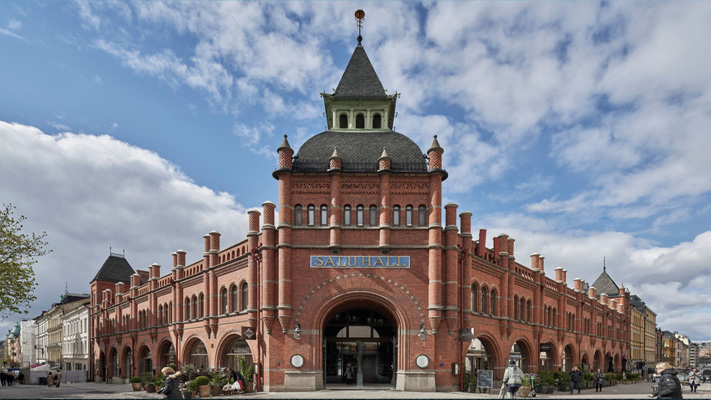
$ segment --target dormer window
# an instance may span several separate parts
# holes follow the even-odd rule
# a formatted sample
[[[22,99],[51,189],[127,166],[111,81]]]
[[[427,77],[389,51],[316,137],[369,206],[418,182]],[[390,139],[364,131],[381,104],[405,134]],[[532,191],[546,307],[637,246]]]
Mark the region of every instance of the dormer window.
[[[346,114],[341,114],[339,118],[339,128],[343,129],[347,129],[348,127],[348,118]]]
[[[375,129],[381,129],[381,115],[379,114],[375,114],[373,118],[372,124],[372,128]]]
[[[356,128],[359,129],[364,129],[365,127],[365,119],[363,114],[362,113],[358,113],[356,117]]]

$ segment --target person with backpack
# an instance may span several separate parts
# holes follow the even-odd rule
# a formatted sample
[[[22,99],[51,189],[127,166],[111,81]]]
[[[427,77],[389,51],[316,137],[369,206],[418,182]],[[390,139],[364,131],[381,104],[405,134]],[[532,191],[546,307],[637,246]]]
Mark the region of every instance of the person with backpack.
[[[509,365],[504,374],[503,383],[506,384],[508,389],[506,394],[506,398],[514,398],[516,393],[522,385],[524,379],[524,375],[521,369],[517,367],[515,360],[510,360]]]

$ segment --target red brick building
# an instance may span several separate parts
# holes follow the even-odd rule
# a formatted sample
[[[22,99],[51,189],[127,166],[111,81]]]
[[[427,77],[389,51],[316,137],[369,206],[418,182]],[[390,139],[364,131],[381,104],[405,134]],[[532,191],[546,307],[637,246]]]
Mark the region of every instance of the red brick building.
[[[565,269],[556,268],[552,279],[545,274],[544,257],[534,253],[526,267],[515,259],[514,239],[502,234],[493,238],[493,248],[485,247],[487,231],[480,229],[474,239],[469,211],[458,214],[457,204],[442,205],[442,186],[447,177],[444,152],[435,137],[426,154],[406,136],[392,130],[398,94],[387,94],[359,41],[335,93],[323,94],[328,130],[309,138],[295,155],[286,138],[278,149],[279,165],[272,175],[279,183],[278,206],[270,202],[249,213],[249,232],[246,241],[221,248],[219,232],[205,234],[202,259],[187,265],[185,251],[176,251],[168,275],[156,264],[136,274],[124,258],[112,254],[91,283],[94,374],[99,379],[125,380],[144,371],[158,371],[169,362],[207,367],[234,366],[236,356],[246,355],[261,366],[260,385],[266,391],[318,390],[331,385],[388,385],[400,390],[434,391],[459,390],[458,370],[468,356],[477,368],[494,370],[494,379],[501,379],[508,360],[513,358],[527,371],[569,369],[575,364],[608,369],[608,359],[619,372],[629,345],[629,293],[620,288],[618,293],[599,294],[577,277],[569,289]],[[472,330],[477,346],[470,348]],[[352,381],[346,370],[353,368]]]

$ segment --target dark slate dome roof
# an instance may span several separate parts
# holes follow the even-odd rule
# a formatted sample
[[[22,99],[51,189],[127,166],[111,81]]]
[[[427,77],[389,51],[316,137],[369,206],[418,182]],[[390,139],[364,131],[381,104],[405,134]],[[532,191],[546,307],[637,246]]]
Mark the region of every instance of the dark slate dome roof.
[[[406,172],[427,172],[427,164],[422,152],[418,145],[406,136],[395,131],[370,131],[364,132],[342,131],[326,131],[312,137],[303,144],[296,155],[292,171],[298,172],[309,171],[325,171],[329,169],[329,161],[334,152],[334,148],[338,148],[338,154],[342,160],[342,171],[355,172],[374,172],[378,170],[378,161],[382,154],[385,147],[391,160],[391,170]]]

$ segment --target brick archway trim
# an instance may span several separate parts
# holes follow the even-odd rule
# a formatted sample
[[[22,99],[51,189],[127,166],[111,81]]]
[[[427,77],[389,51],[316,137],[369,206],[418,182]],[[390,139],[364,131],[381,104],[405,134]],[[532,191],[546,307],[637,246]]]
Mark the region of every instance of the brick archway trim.
[[[392,314],[398,325],[398,330],[402,331],[411,326],[412,312],[408,313],[407,307],[403,307],[403,303],[411,303],[411,310],[416,310],[420,323],[425,323],[427,318],[426,306],[419,301],[414,294],[398,281],[373,273],[351,272],[349,273],[339,274],[320,283],[305,295],[296,312],[294,323],[304,322],[309,327],[320,326],[328,313],[336,306],[357,297],[367,297],[384,305]],[[381,286],[384,284],[400,290],[391,291],[400,295],[394,296],[383,292]],[[309,314],[308,320],[304,320],[302,314],[306,310],[317,310]],[[337,284],[338,288],[333,287]]]
[[[222,360],[222,354],[225,352],[227,344],[229,344],[234,338],[243,339],[240,330],[232,329],[223,334],[217,345],[217,349],[215,353],[215,365],[219,367]],[[256,359],[255,353],[252,342],[257,342],[255,341],[246,341],[250,349],[253,359]]]

